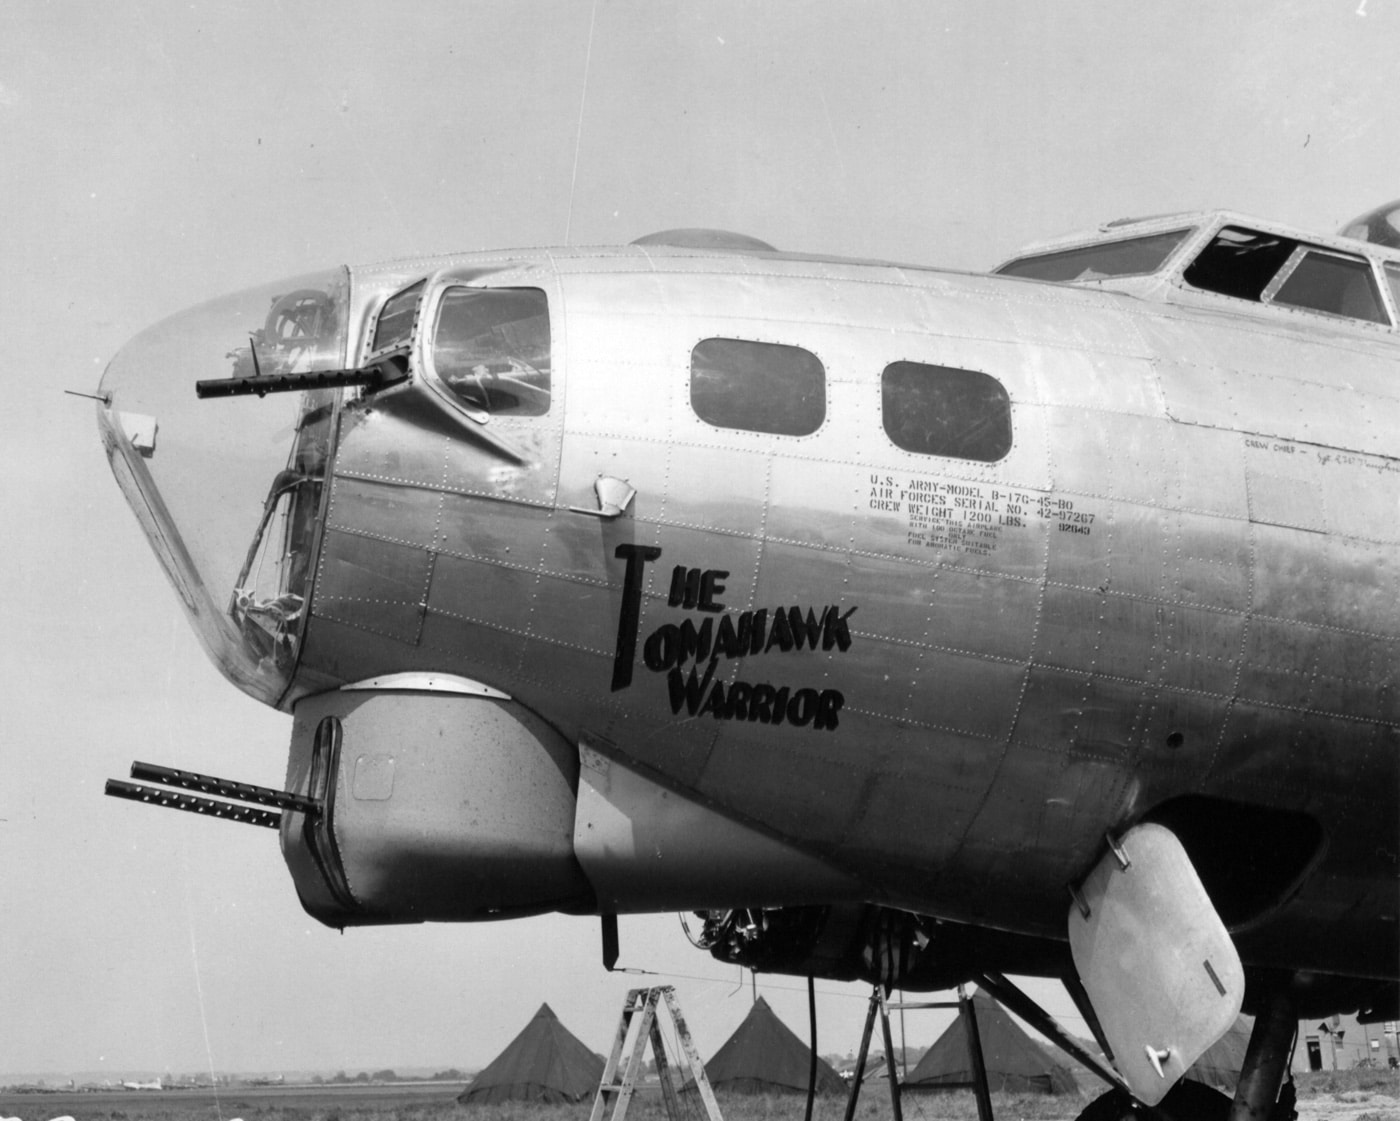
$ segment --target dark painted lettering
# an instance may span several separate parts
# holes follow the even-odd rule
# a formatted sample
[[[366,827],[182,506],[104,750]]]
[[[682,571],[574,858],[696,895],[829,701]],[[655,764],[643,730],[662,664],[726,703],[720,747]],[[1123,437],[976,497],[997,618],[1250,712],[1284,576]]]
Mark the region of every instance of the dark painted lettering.
[[[694,609],[699,599],[701,582],[701,569],[677,565],[673,567],[670,589],[668,597],[668,605],[672,607],[682,606],[686,609]]]
[[[741,657],[748,652],[752,640],[751,636],[753,613],[749,611],[740,612],[738,619],[735,644],[736,652],[730,656]]]
[[[811,608],[807,608],[805,620],[801,608],[795,606],[788,609],[789,623],[793,638],[795,649],[802,650],[805,641],[810,649],[816,650],[820,641],[822,632],[822,623]]]
[[[703,677],[698,677],[693,666],[687,675],[683,675],[679,668],[673,668],[667,675],[668,691],[673,714],[679,714],[683,706],[691,717],[696,715],[710,682],[714,669],[713,661],[708,667]]]
[[[765,654],[772,650],[775,645],[783,652],[791,651],[793,647],[793,637],[789,623],[789,618],[787,613],[781,609],[776,609],[773,614],[773,621],[767,642],[764,648]]]
[[[713,619],[706,618],[702,623],[698,630],[690,619],[683,620],[679,629],[679,638],[680,646],[677,661],[678,666],[683,664],[687,658],[693,658],[697,663],[710,658],[714,630]]]
[[[729,571],[676,565],[672,568],[668,593],[669,607],[709,613],[697,622],[693,617],[660,625],[640,643],[643,664],[654,673],[666,673],[668,697],[673,715],[709,715],[716,719],[829,730],[837,729],[845,697],[838,690],[714,680],[720,658],[739,660],[772,652],[849,650],[852,640],[849,620],[857,608],[790,606],[728,612],[721,600]],[[632,684],[640,627],[640,613],[646,565],[660,557],[662,549],[650,546],[618,545],[614,555],[625,562],[612,688],[616,691]]]
[[[741,681],[726,683],[712,680],[716,662],[711,661],[702,677],[693,666],[687,674],[674,667],[667,675],[668,691],[673,714],[684,712],[691,717],[707,715],[719,720],[737,720],[776,726],[786,723],[794,727],[811,727],[815,730],[835,730],[839,724],[838,714],[844,704],[844,695],[836,690],[775,688],[767,683],[751,684]]]
[[[700,611],[711,612],[719,612],[724,610],[724,605],[714,598],[725,591],[725,585],[719,581],[729,578],[730,573],[726,570],[707,570],[701,575],[698,607]]]
[[[658,547],[629,544],[621,544],[616,547],[614,556],[626,561],[611,688],[615,692],[631,685],[640,617],[640,608],[645,564],[658,558],[662,552]]]
[[[725,688],[723,682],[714,682],[701,714],[708,712],[716,719],[724,719],[726,714]]]
[[[785,686],[776,691],[773,703],[773,713],[768,723],[774,725],[781,724],[789,702],[790,689]]]
[[[680,629],[672,624],[664,624],[646,639],[643,648],[643,657],[645,666],[654,672],[660,672],[671,668],[678,663],[680,648]]]
[[[755,656],[762,652],[767,630],[767,621],[768,613],[767,609],[760,609],[752,613],[750,636],[749,652]]]
[[[715,649],[727,658],[741,657],[746,651],[746,636],[742,637],[735,627],[732,616],[726,614],[720,618],[715,641]],[[741,629],[747,621],[747,612],[739,617]]]
[[[770,723],[772,709],[776,695],[774,690],[769,684],[759,684],[754,686],[747,719],[764,723]]]
[[[817,710],[813,727],[817,730],[834,730],[838,725],[838,719],[837,714],[845,701],[843,696],[838,690],[824,690],[819,694]]]
[[[796,690],[787,705],[786,714],[788,722],[795,726],[802,727],[813,721],[818,708],[818,695],[815,690],[808,688]]]
[[[823,615],[822,650],[831,650],[834,644],[841,652],[845,652],[851,646],[851,638],[847,622],[856,609],[854,606],[843,614],[834,605],[827,608]]]

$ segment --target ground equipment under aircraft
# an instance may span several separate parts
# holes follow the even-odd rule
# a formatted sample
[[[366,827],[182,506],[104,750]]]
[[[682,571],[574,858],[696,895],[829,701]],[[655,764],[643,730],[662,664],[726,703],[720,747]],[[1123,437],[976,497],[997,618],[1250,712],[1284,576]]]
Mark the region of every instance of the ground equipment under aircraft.
[[[256,803],[244,818],[275,826],[303,906],[330,926],[503,918],[551,910],[605,916],[669,909],[700,912],[700,942],[727,962],[920,990],[1011,973],[1062,977],[1134,1099],[1153,1105],[1244,1006],[1258,1017],[1234,1113],[1259,1118],[1276,1099],[1293,1021],[1339,1010],[1399,1018],[1400,604],[1400,251],[1384,243],[1393,206],[1349,225],[1371,239],[1319,236],[1225,212],[1126,221],[1025,252],[988,276],[789,254],[737,235],[677,230],[628,246],[472,253],[329,270],[210,302],[145,331],[112,360],[100,386],[99,425],[116,476],[209,654],[234,685],[294,716],[286,792],[148,770],[147,779],[201,793],[136,796],[217,814],[220,799]]]

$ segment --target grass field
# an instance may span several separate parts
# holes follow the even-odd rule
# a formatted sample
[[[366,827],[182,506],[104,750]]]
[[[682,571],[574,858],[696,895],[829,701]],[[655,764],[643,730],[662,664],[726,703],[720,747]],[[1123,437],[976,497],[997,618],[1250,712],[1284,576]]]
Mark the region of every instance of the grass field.
[[[232,1090],[218,1094],[176,1091],[108,1093],[0,1094],[0,1116],[42,1121],[69,1115],[77,1121],[309,1121],[587,1121],[592,1102],[555,1106],[525,1103],[470,1107],[456,1103],[456,1086],[417,1087],[390,1085],[349,1089],[323,1087]],[[1391,1071],[1365,1070],[1298,1076],[1299,1121],[1400,1121],[1400,1074]],[[995,1121],[1072,1121],[1090,1100],[1089,1096],[992,1095]],[[805,1103],[803,1095],[730,1096],[718,1096],[725,1121],[802,1121]],[[976,1121],[976,1102],[969,1091],[933,1094],[907,1094],[903,1100],[905,1121]],[[884,1083],[868,1084],[862,1092],[856,1121],[891,1121],[892,1111]],[[639,1092],[627,1114],[627,1121],[667,1121],[658,1094]],[[817,1098],[813,1121],[843,1121],[845,1106],[843,1097]],[[703,1113],[696,1112],[687,1121],[703,1121]]]

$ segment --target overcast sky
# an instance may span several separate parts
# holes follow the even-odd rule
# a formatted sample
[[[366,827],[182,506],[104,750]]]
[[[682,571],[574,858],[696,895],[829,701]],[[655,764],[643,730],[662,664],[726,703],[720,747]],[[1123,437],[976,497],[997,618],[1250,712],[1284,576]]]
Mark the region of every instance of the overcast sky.
[[[0,421],[4,547],[0,559],[0,1072],[260,1070],[486,1063],[545,1000],[590,1047],[605,1049],[631,977],[602,973],[595,920],[554,917],[497,925],[330,932],[302,914],[272,833],[103,798],[102,785],[136,758],[280,786],[291,720],[236,692],[207,663],[105,465],[90,403],[60,391],[94,389],[104,365],[129,337],[167,314],[216,295],[332,264],[476,248],[624,242],[672,226],[712,226],[750,233],[782,248],[984,269],[1030,241],[1124,216],[1223,206],[1325,230],[1400,193],[1396,0],[1236,0],[1232,2],[709,2],[534,0],[453,3],[253,2],[103,4],[6,0],[0,7],[0,371],[8,390]],[[687,946],[674,916],[622,920],[622,961],[674,979],[703,1053],[711,1053],[748,1010],[749,983]],[[865,992],[823,984],[821,1051],[858,1046]],[[803,982],[780,978],[759,988],[791,1026],[805,1034]],[[910,1019],[910,1042],[930,1043],[941,1021]]]

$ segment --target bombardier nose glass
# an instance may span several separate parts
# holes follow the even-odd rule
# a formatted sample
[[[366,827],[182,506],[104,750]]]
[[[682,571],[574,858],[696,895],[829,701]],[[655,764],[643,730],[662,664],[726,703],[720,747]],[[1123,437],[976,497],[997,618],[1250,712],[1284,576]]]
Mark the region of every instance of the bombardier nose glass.
[[[304,616],[314,555],[316,518],[330,454],[336,389],[324,388],[199,400],[194,390],[197,380],[238,378],[267,379],[345,368],[349,271],[342,269],[292,279],[218,299],[167,320],[133,339],[110,363],[100,386],[110,403],[100,417],[114,470],[211,655],[230,679],[256,697],[274,704],[289,684]]]
[[[263,661],[270,658],[279,669],[290,673],[306,596],[316,519],[329,451],[330,422],[333,412],[334,390],[321,390],[304,393],[291,464],[274,478],[264,503],[263,514],[232,593],[230,614],[239,626],[246,644],[258,652]]]

